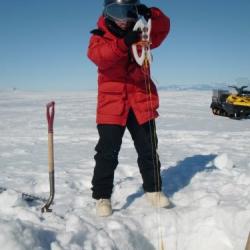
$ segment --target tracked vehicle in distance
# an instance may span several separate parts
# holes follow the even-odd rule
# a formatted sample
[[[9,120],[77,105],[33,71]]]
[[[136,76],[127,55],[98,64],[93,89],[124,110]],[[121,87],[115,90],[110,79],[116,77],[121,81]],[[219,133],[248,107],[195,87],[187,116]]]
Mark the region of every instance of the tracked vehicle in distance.
[[[245,89],[249,86],[236,87],[238,86],[228,86],[236,90],[236,93],[231,93],[230,91],[226,90],[213,90],[212,102],[210,106],[214,115],[224,116],[237,119],[250,118],[250,91]]]

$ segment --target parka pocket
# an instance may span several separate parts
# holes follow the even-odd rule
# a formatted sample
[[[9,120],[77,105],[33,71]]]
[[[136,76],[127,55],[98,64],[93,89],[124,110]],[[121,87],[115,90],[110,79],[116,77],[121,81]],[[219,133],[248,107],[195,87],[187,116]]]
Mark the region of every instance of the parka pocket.
[[[156,88],[154,84],[151,84],[150,86],[150,90],[146,91],[145,89],[138,89],[136,93],[135,92],[135,97],[136,107],[139,111],[144,112],[155,112],[159,107],[159,99],[158,94]]]
[[[97,111],[99,114],[110,115],[120,115],[124,112],[125,104],[125,95],[126,97],[125,90],[125,85],[124,83],[116,82],[105,82],[99,84],[98,97],[98,102]]]

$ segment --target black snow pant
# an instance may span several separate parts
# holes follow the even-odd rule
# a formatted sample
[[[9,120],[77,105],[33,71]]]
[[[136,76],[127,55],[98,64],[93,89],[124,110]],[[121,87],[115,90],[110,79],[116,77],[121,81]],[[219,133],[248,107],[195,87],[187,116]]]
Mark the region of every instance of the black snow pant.
[[[97,152],[94,157],[96,164],[94,169],[94,173],[92,181],[92,197],[95,199],[106,198],[110,198],[112,193],[114,177],[114,172],[118,164],[118,155],[122,142],[122,138],[127,127],[131,135],[134,142],[134,145],[138,155],[138,159],[137,161],[143,181],[143,188],[145,192],[151,192],[160,191],[161,189],[162,182],[160,174],[160,162],[157,152],[157,138],[155,130],[155,121],[152,120],[141,125],[139,125],[132,110],[130,110],[128,117],[126,126],[103,124],[97,125],[99,136],[99,140],[95,148],[96,152]]]

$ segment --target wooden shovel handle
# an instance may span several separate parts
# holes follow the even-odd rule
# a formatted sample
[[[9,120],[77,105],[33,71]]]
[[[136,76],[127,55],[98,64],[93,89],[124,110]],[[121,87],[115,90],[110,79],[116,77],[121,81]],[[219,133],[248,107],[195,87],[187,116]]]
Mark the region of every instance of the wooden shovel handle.
[[[246,250],[250,250],[250,231],[249,233],[247,243],[245,249]]]
[[[53,140],[53,126],[55,111],[55,102],[53,101],[47,104],[47,112],[48,130],[48,161],[49,173],[53,172],[54,170],[54,157]]]
[[[47,113],[48,129],[48,133],[53,133],[53,126],[54,118],[54,114],[55,110],[54,112],[55,102],[53,101],[47,104]]]

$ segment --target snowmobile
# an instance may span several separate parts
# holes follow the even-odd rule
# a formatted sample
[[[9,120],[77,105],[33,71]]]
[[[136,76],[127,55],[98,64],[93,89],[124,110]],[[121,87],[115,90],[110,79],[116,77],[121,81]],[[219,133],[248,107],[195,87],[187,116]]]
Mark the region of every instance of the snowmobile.
[[[210,106],[214,115],[224,116],[237,119],[248,118],[249,115],[250,117],[250,91],[246,90],[245,89],[249,86],[236,87],[238,86],[228,86],[236,90],[236,93],[231,93],[230,91],[226,90],[213,90],[212,102]]]

